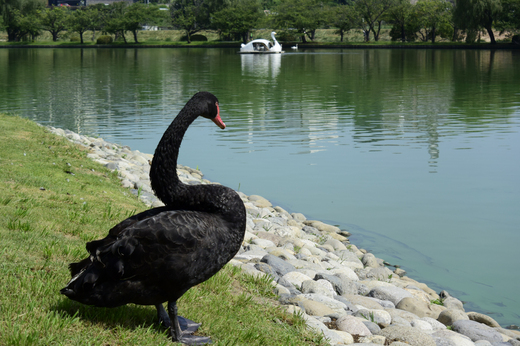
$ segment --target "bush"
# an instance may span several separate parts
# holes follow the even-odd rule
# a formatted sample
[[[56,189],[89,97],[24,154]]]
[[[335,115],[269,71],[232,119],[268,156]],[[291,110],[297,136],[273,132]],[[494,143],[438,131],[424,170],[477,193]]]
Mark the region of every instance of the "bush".
[[[298,41],[299,37],[300,37],[297,32],[293,31],[281,31],[280,33],[275,36],[276,37],[278,41],[291,42],[293,42]]]
[[[70,39],[71,42],[80,42],[81,40],[79,36],[72,36]]]
[[[96,43],[99,44],[109,44],[113,43],[113,39],[112,37],[107,35],[103,35],[103,36],[98,37]]]

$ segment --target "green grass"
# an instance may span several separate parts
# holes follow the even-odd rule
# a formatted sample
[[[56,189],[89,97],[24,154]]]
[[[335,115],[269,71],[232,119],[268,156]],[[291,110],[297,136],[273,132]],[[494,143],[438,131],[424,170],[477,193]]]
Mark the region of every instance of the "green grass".
[[[70,278],[66,265],[86,256],[85,242],[105,236],[110,227],[127,217],[146,208],[129,191],[121,187],[116,175],[86,158],[86,150],[54,135],[26,119],[0,114],[0,269],[0,345],[172,345],[165,331],[157,325],[155,307],[130,305],[111,309],[90,307],[70,300],[58,293]],[[319,336],[306,330],[301,317],[287,314],[276,303],[268,280],[251,278],[236,268],[227,266],[210,280],[190,290],[179,302],[180,315],[203,323],[201,333],[212,337],[216,345],[320,345],[324,342]]]

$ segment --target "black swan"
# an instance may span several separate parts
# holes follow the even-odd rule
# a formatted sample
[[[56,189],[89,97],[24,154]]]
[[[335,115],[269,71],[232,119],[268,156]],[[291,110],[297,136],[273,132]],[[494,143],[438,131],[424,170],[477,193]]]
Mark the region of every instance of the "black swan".
[[[151,165],[150,176],[152,187],[158,197],[164,202],[165,206],[148,210],[126,219],[112,228],[106,238],[87,243],[86,247],[91,256],[81,261],[69,265],[72,279],[60,292],[69,298],[82,303],[102,307],[115,307],[130,303],[156,306],[160,323],[170,328],[172,340],[192,345],[212,342],[209,338],[192,335],[199,325],[177,315],[176,301],[190,288],[208,279],[219,271],[238,252],[244,237],[246,221],[245,207],[239,195],[231,189],[221,185],[186,185],[179,181],[176,170],[178,151],[184,135],[189,125],[199,116],[210,119],[223,129],[225,125],[220,118],[218,100],[214,95],[208,92],[199,92],[192,97],[169,126],[158,145]],[[163,307],[163,302],[168,302],[168,314]]]

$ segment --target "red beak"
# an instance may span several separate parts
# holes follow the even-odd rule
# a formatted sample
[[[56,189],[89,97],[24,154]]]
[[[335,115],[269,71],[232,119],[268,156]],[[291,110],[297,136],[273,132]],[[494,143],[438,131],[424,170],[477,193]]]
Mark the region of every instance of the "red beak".
[[[220,113],[218,103],[216,104],[217,110],[217,116],[211,120],[222,129],[225,129],[226,126],[222,120],[220,116]]]

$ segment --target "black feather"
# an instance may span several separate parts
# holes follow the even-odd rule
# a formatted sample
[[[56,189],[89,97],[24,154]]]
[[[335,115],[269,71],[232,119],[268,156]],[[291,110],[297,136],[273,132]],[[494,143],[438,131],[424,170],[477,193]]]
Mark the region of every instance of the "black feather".
[[[158,197],[165,203],[165,207],[150,209],[127,219],[112,228],[106,238],[87,243],[86,247],[91,256],[69,266],[72,278],[68,285],[60,291],[71,299],[90,305],[112,307],[130,303],[145,305],[157,305],[167,301],[173,305],[190,288],[208,279],[216,273],[237,253],[243,240],[246,220],[245,208],[236,191],[220,185],[186,185],[180,182],[176,173],[178,151],[183,137],[189,125],[200,115],[209,118],[218,116],[217,98],[210,93],[202,92],[197,94],[188,102],[165,132],[157,147],[150,171],[151,184]],[[170,317],[178,324],[176,315],[170,311]],[[172,325],[172,337],[181,340],[176,335]]]

